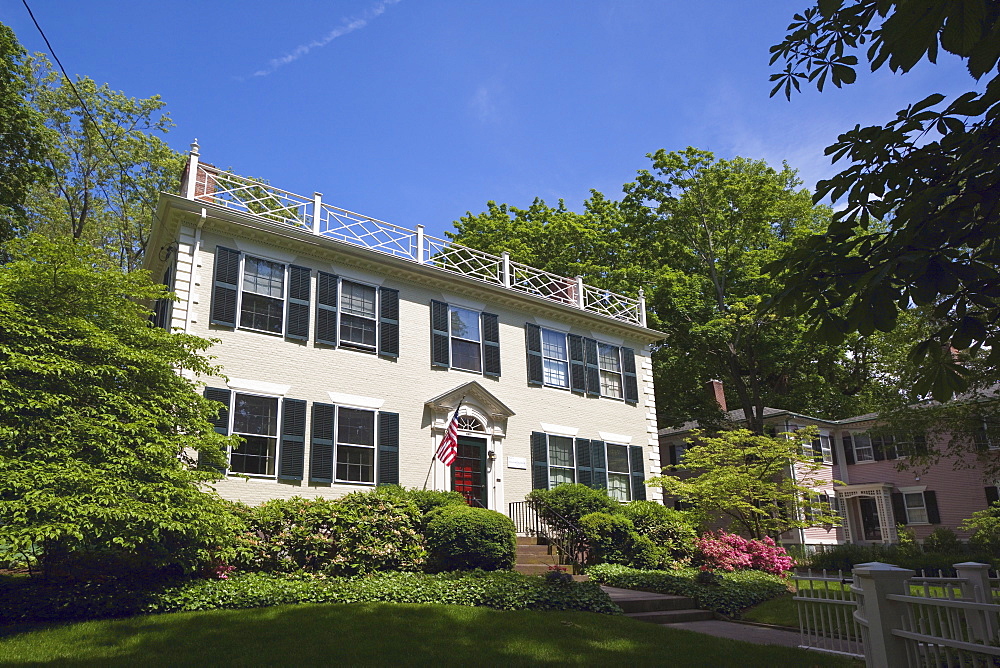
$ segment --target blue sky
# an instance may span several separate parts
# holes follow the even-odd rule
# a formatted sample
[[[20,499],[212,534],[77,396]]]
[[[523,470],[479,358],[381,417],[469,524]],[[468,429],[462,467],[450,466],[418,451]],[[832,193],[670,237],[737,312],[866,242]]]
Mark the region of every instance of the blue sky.
[[[738,155],[796,167],[808,187],[835,172],[822,150],[853,125],[885,122],[899,109],[933,91],[956,93],[975,87],[957,60],[922,67],[904,76],[863,73],[855,86],[769,100],[768,47],[780,40],[792,15],[808,5],[805,0],[704,0],[697,2],[658,0],[460,2],[456,0],[363,0],[267,2],[148,2],[28,0],[65,68],[137,97],[161,94],[176,125],[166,139],[181,151],[197,136],[204,160],[297,193],[323,192],[325,201],[409,228],[421,223],[438,236],[467,211],[483,211],[488,199],[526,207],[536,195],[554,205],[560,197],[576,210],[592,188],[617,199],[621,186],[649,164],[646,153],[697,146],[727,158]],[[0,20],[12,27],[28,51],[47,50],[19,0],[0,0]]]

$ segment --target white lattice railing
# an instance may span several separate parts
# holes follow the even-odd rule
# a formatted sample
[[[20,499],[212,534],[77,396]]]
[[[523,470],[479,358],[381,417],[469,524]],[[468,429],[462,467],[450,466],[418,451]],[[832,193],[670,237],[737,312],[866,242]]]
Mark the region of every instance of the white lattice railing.
[[[193,144],[186,174],[184,189],[187,199],[209,202],[240,212],[256,215],[274,222],[308,229],[314,234],[419,263],[554,302],[571,306],[619,321],[646,326],[645,305],[641,289],[637,299],[587,285],[579,278],[569,278],[511,261],[507,253],[497,256],[424,234],[423,225],[411,230],[327,204],[317,192],[310,198],[279,189],[267,184],[199,163],[197,144]]]

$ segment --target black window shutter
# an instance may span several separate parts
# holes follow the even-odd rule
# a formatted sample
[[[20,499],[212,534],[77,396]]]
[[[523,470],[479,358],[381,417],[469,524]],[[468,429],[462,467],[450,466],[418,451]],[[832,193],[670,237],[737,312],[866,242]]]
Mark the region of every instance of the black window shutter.
[[[210,323],[231,327],[236,327],[237,317],[237,303],[240,265],[240,252],[219,246],[217,246],[215,256],[214,279]]]
[[[882,461],[886,459],[884,449],[882,436],[878,435],[870,435],[870,441],[873,452],[874,460],[877,461]]]
[[[576,482],[590,487],[594,487],[593,473],[591,462],[591,444],[589,439],[575,438],[576,458]]]
[[[814,461],[818,463],[822,463],[823,459],[821,441],[818,437],[811,442],[813,453]]]
[[[483,348],[483,369],[484,375],[500,377],[501,373],[501,366],[499,340],[499,332],[498,315],[489,313],[481,313],[481,325]]]
[[[317,275],[317,300],[316,323],[316,342],[333,346],[338,344],[337,312],[338,306],[338,276],[320,271]]]
[[[855,459],[853,447],[853,441],[852,436],[848,433],[844,433],[842,436],[842,443],[845,455],[845,462],[847,465],[851,465],[855,464]]]
[[[836,466],[839,462],[838,459],[838,450],[835,442],[831,435],[830,439],[830,443],[832,459],[832,464]]]
[[[282,421],[281,447],[278,478],[292,480],[302,480],[304,471],[305,430],[306,414],[306,401],[296,399],[284,399],[282,405],[283,414]]]
[[[432,365],[440,367],[449,368],[450,364],[448,309],[447,303],[431,300],[431,325]]]
[[[593,487],[597,489],[607,489],[607,471],[605,445],[604,441],[596,440],[591,440],[591,464],[593,476]]]
[[[632,500],[646,500],[646,487],[645,482],[643,448],[640,446],[629,446],[631,467],[632,495]]]
[[[207,399],[221,403],[222,405],[217,416],[209,420],[217,433],[224,435],[229,435],[229,417],[231,390],[224,388],[218,388],[206,387],[204,390],[204,395]],[[201,453],[199,451],[199,468],[202,467]]]
[[[548,489],[548,472],[547,439],[546,434],[542,432],[532,432],[531,437],[532,469],[532,489]]]
[[[333,437],[335,406],[327,404],[314,403],[312,411],[312,429],[310,475],[310,481],[331,483],[333,479]]]
[[[891,500],[895,522],[898,524],[908,524],[908,520],[903,495],[903,493],[891,493]]]
[[[623,346],[620,350],[621,354],[624,383],[624,397],[626,402],[633,403],[638,403],[639,399],[634,350]]]
[[[677,449],[677,445],[669,445],[668,448],[669,465],[674,466],[678,465]]]
[[[989,486],[984,488],[985,490],[987,505],[991,505],[1000,501],[1000,489],[996,486]]]
[[[929,453],[926,439],[924,434],[914,434],[912,438],[913,446],[913,454],[920,455],[925,455]]]
[[[541,329],[537,324],[531,323],[526,323],[525,328],[527,356],[527,371],[528,383],[534,385],[541,385],[544,381],[543,367],[541,347]]]
[[[399,484],[399,417],[398,413],[378,412],[378,466],[377,485]]]
[[[379,291],[380,312],[378,350],[379,355],[390,357],[399,357],[399,303],[398,290],[389,288],[381,287]]]
[[[572,392],[582,393],[586,393],[586,370],[584,354],[583,337],[572,334],[567,335],[569,353],[570,369],[570,384]]]
[[[586,390],[588,395],[593,396],[600,396],[600,375],[598,361],[598,350],[597,341],[589,338],[583,338],[586,368]]]
[[[941,520],[938,506],[936,498],[936,492],[932,491],[926,491],[923,493],[929,524],[941,524]]]
[[[288,297],[286,305],[286,337],[292,339],[307,340],[309,335],[310,302],[311,284],[311,269],[290,264],[288,271]]]

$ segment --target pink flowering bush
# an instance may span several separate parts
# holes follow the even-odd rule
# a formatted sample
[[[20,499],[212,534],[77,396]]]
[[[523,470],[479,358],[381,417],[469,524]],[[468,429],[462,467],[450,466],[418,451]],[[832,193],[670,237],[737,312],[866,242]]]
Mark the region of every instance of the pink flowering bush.
[[[760,540],[748,539],[736,534],[719,531],[707,533],[697,540],[696,547],[703,563],[710,568],[731,572],[737,570],[754,569],[780,576],[791,569],[795,563],[783,547],[779,546],[769,537]]]

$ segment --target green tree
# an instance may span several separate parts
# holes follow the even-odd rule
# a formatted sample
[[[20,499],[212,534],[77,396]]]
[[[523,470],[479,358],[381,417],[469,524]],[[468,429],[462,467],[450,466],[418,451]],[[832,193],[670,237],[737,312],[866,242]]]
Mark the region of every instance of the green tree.
[[[950,99],[936,92],[912,104],[883,126],[853,127],[825,150],[834,160],[850,163],[840,174],[818,184],[814,199],[842,199],[846,206],[835,214],[829,226],[771,267],[786,284],[776,301],[786,313],[806,313],[818,338],[836,343],[852,332],[891,331],[897,324],[900,313],[915,304],[933,309],[935,326],[911,345],[910,358],[920,368],[914,389],[942,401],[974,384],[995,384],[1000,356],[1000,174],[1000,68],[1000,2],[989,0],[903,2],[880,0],[821,0],[794,18],[783,41],[771,48],[772,64],[781,61],[786,67],[770,77],[776,83],[771,95],[783,91],[787,98],[806,81],[822,90],[827,80],[838,86],[855,82],[859,52],[874,71],[886,66],[894,72],[905,73],[924,60],[934,64],[941,52],[961,57],[979,88]],[[951,349],[969,350],[965,358],[955,357]]]
[[[52,182],[39,184],[31,193],[26,204],[30,229],[54,236],[64,235],[89,242],[103,249],[125,270],[141,267],[160,191],[177,191],[185,157],[170,148],[161,138],[173,124],[167,113],[161,112],[165,104],[157,95],[142,100],[96,83],[88,77],[77,77],[73,84],[53,69],[43,54],[37,54],[30,61],[32,71],[31,84],[26,93],[28,102],[44,117],[46,126],[57,139],[45,156],[45,165],[53,175]]]
[[[122,273],[105,254],[83,242],[32,235],[8,244],[11,261],[0,267],[0,543],[40,559],[46,574],[63,570],[82,554],[102,553],[151,569],[171,564],[193,569],[226,544],[234,518],[220,498],[202,487],[220,474],[195,468],[191,453],[197,451],[203,461],[223,467],[226,438],[217,434],[209,421],[219,406],[203,398],[185,374],[208,374],[216,371],[203,354],[211,342],[194,336],[151,327],[148,309],[141,305],[169,295],[143,272]]]
[[[839,521],[828,504],[817,501],[815,490],[824,482],[819,474],[827,468],[815,461],[811,443],[816,434],[813,427],[793,433],[765,436],[743,429],[719,432],[715,437],[696,430],[680,464],[673,468],[686,472],[680,475],[667,474],[647,480],[648,485],[663,487],[666,494],[675,496],[692,507],[690,512],[700,516],[703,522],[710,522],[720,517],[730,520],[733,530],[757,539],[769,536],[773,538],[788,530],[823,525],[838,525]]]
[[[27,103],[26,96],[30,86],[31,70],[25,58],[26,54],[9,27],[0,22],[0,243],[14,237],[25,223],[25,201],[33,184],[45,181],[49,175],[43,164],[50,138],[40,113]]]

